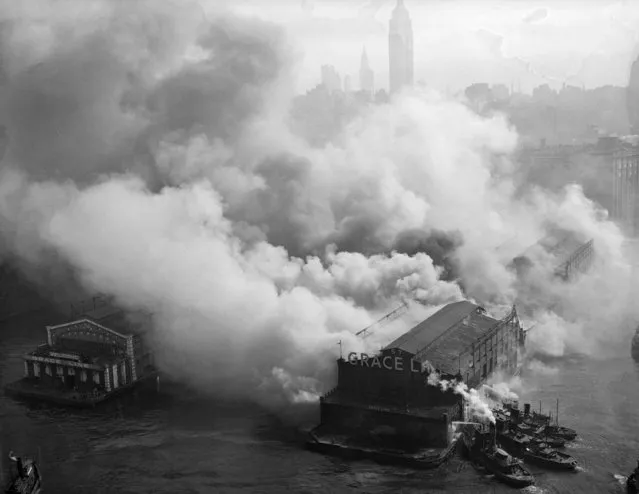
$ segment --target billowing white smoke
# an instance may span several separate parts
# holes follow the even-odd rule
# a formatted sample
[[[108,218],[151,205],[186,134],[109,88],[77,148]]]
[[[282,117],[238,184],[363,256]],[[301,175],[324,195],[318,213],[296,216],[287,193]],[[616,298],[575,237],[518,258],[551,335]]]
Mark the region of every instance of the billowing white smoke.
[[[94,1],[81,13],[43,0],[19,11],[6,3],[0,14],[11,28],[2,32],[2,58],[8,82],[3,91],[3,121],[12,137],[0,178],[0,217],[3,245],[41,271],[59,258],[72,267],[87,289],[113,295],[121,305],[154,313],[154,336],[161,365],[181,378],[213,392],[233,393],[270,402],[313,400],[330,385],[340,341],[344,350],[374,352],[393,335],[379,331],[366,341],[353,335],[406,298],[422,302],[411,305],[413,318],[440,305],[466,297],[493,303],[512,303],[524,290],[507,267],[511,259],[543,235],[548,224],[570,227],[595,240],[601,255],[594,280],[604,283],[608,299],[620,291],[614,287],[621,236],[573,186],[557,197],[540,193],[516,198],[511,157],[518,136],[502,118],[484,119],[432,92],[403,94],[390,105],[369,107],[342,133],[338,143],[314,149],[287,127],[289,60],[286,42],[275,27],[226,13],[205,18],[189,6],[138,0],[129,3]],[[392,251],[396,239],[407,231],[433,232],[461,232],[463,243],[451,254],[461,282],[441,280],[442,271],[425,252],[410,256]],[[540,277],[564,313],[579,317],[579,308],[592,307],[602,285],[589,280],[568,291]],[[36,21],[43,36],[23,37],[24,28]],[[610,314],[607,309],[591,320],[603,325]],[[472,390],[458,389],[472,404],[477,398]],[[332,245],[349,245],[349,251],[337,250]],[[558,339],[564,343],[572,334],[564,332]],[[593,336],[584,325],[581,335]]]
[[[441,376],[435,372],[431,372],[428,377],[427,383],[432,386],[437,386],[443,391],[451,390],[455,393],[463,397],[465,406],[467,407],[470,421],[476,419],[489,421],[494,424],[496,421],[490,405],[486,399],[481,394],[478,390],[468,387],[463,381],[452,381],[441,379]]]
[[[517,401],[519,398],[517,394],[509,388],[506,382],[502,381],[493,386],[485,385],[481,385],[480,391],[485,398],[499,406],[504,403]]]

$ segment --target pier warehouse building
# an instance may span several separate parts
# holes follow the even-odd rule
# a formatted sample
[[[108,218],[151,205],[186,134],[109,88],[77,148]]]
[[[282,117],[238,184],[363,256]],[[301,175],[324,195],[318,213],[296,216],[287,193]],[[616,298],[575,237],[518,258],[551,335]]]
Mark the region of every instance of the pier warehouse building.
[[[142,338],[142,323],[135,324],[123,311],[108,304],[103,304],[85,312],[75,313],[72,322],[46,327],[46,342],[24,356],[24,380],[14,389],[15,393],[63,402],[70,400],[85,401],[89,395],[103,399],[133,384],[153,370],[153,358]]]
[[[513,259],[511,266],[520,276],[525,276],[529,268],[539,259],[550,258],[554,265],[553,276],[568,282],[574,280],[576,276],[589,270],[593,262],[595,254],[593,239],[585,240],[573,232],[557,229]]]
[[[524,343],[524,332],[514,307],[502,320],[490,317],[483,308],[468,301],[462,301],[449,304],[385,347],[376,355],[357,355],[352,353],[338,360],[338,382],[336,387],[320,399],[321,426],[325,429],[348,431],[349,435],[366,436],[377,430],[384,430],[404,447],[417,441],[422,447],[445,448],[452,439],[451,422],[464,419],[463,399],[460,395],[428,383],[430,372],[438,372],[443,379],[453,379],[466,383],[470,388],[479,386],[498,370],[514,374],[518,367],[518,351]]]

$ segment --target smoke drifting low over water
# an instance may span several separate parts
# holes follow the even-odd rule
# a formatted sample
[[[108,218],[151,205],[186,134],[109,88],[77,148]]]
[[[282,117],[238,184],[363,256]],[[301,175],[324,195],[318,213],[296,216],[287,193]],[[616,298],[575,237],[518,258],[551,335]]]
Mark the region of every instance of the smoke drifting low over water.
[[[493,308],[518,302],[542,323],[531,336],[532,343],[556,354],[572,344],[587,352],[602,348],[619,337],[627,274],[620,232],[574,185],[555,195],[539,190],[515,197],[515,164],[510,158],[517,145],[517,135],[503,118],[482,119],[458,103],[431,92],[408,92],[386,105],[368,107],[340,136],[339,143],[316,149],[298,137],[286,123],[292,95],[289,83],[296,71],[291,43],[278,27],[219,8],[206,15],[192,2],[112,1],[61,2],[33,1],[6,3],[0,8],[2,62],[7,81],[2,90],[2,118],[10,139],[0,175],[0,214],[3,255],[48,289],[73,281],[88,291],[109,294],[125,307],[154,313],[154,340],[164,369],[207,392],[248,397],[273,406],[312,401],[330,384],[339,342],[350,351],[373,351],[446,303],[467,298]],[[594,240],[598,256],[592,272],[567,288],[550,278],[556,259],[540,258],[524,284],[507,267],[512,258],[557,226]],[[412,300],[410,315],[364,341],[353,335],[405,299]]]

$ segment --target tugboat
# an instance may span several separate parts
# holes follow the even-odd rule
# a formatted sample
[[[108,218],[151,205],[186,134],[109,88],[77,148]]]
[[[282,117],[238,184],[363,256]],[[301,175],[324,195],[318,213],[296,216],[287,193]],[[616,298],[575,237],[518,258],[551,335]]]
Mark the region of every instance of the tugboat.
[[[539,412],[530,411],[530,404],[525,405],[524,415],[522,423],[534,428],[543,428],[541,434],[567,441],[573,441],[577,436],[577,432],[573,429],[559,425],[558,419],[559,415],[559,400],[557,400],[557,411],[554,424],[552,424],[552,418],[551,414],[546,415]]]
[[[536,429],[526,425],[527,424],[517,424],[515,427],[517,432],[521,433],[532,438],[532,443],[545,443],[554,448],[564,448],[566,441],[560,437],[549,435],[544,431],[545,427],[543,426]]]
[[[577,432],[573,429],[567,427],[556,425],[546,425],[541,433],[549,436],[564,440],[565,441],[570,441],[574,440],[577,436]]]
[[[555,470],[576,470],[578,464],[576,460],[571,456],[553,449],[548,445],[544,443],[539,443],[541,444],[532,445],[525,450],[523,454],[524,460],[530,463],[534,463],[542,467]]]
[[[552,448],[550,444],[541,441],[516,430],[510,431],[506,429],[499,432],[497,437],[501,445],[512,455],[524,459],[525,462],[537,464],[543,467],[556,470],[574,470],[577,466],[576,460],[571,456],[567,454],[559,452]]]
[[[16,457],[13,452],[9,452],[9,457],[16,465],[15,472],[11,468],[11,478],[8,484],[5,488],[5,494],[40,494],[42,487],[42,478],[38,467],[35,461],[30,458],[25,458],[24,460],[20,457]]]
[[[508,413],[500,411],[495,416],[502,429],[510,429],[512,433],[525,435],[531,437],[531,443],[545,443],[554,448],[564,448],[567,440],[551,433],[552,429],[548,429],[548,424],[543,417],[550,417],[540,414],[530,413],[530,404],[525,404],[524,409],[523,418],[520,414],[520,410],[516,407],[508,407]]]
[[[474,434],[464,431],[463,439],[472,461],[477,463],[483,467],[487,472],[494,475],[497,479],[506,484],[518,488],[524,488],[534,484],[535,480],[532,474],[524,468],[521,461],[510,455],[498,446],[496,440],[496,432],[495,425],[491,423],[491,428],[490,432],[482,432],[478,430],[474,430]]]
[[[497,438],[500,444],[511,454],[521,457],[526,450],[533,444],[533,438],[527,435],[517,431],[502,431],[498,433]]]

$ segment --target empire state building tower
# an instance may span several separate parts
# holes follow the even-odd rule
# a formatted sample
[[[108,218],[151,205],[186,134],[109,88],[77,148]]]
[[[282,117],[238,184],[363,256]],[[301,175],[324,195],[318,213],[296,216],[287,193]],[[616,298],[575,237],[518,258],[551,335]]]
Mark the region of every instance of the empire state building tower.
[[[390,93],[395,93],[405,86],[411,86],[413,83],[413,35],[411,19],[405,6],[403,0],[397,0],[397,5],[393,11],[389,26],[389,59]]]

